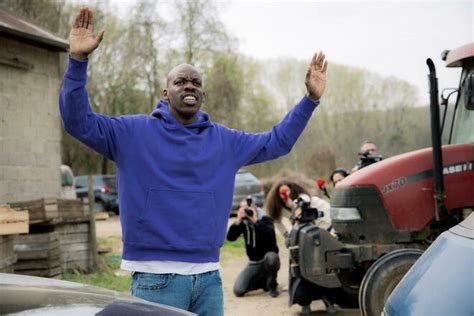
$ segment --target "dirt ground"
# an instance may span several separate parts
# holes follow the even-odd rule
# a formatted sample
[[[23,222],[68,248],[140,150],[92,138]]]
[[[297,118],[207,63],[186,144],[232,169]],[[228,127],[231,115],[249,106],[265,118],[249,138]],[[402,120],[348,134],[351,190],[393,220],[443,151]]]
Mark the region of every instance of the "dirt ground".
[[[300,315],[301,307],[297,305],[288,308],[288,252],[284,245],[279,245],[280,251],[281,268],[278,274],[278,278],[280,297],[273,298],[261,290],[251,292],[244,297],[238,298],[233,295],[232,289],[235,279],[246,264],[247,260],[247,256],[238,257],[223,264],[221,274],[223,280],[224,296],[224,307],[225,315],[232,316],[249,316],[263,314],[274,316],[281,315]],[[96,231],[98,237],[121,236],[120,222],[117,216],[113,216],[106,220],[96,222]],[[312,312],[311,315],[325,315],[324,306],[323,301],[314,301],[311,305]],[[336,306],[337,313],[332,315],[359,315],[357,310],[342,309]]]

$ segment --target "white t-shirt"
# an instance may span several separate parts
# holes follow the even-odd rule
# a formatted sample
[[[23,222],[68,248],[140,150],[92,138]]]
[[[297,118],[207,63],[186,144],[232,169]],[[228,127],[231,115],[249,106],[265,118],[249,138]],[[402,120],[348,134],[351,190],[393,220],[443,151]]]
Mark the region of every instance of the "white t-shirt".
[[[191,275],[204,273],[221,269],[220,262],[196,263],[186,262],[168,261],[154,260],[146,261],[142,261],[128,260],[122,259],[121,265],[121,269],[130,271],[139,272],[151,273],[158,274],[170,274]]]

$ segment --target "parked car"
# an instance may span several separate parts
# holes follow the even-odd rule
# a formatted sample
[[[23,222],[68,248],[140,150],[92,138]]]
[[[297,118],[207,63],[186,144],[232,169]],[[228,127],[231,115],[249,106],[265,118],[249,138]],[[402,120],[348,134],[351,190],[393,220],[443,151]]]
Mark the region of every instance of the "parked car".
[[[440,235],[415,263],[406,274],[388,298],[383,311],[382,316],[439,315],[474,315],[474,214],[472,213],[464,221]]]
[[[74,175],[71,168],[69,166],[65,165],[61,165],[60,167],[61,179],[61,187],[60,198],[65,199],[76,199],[77,197],[75,183]]]
[[[22,275],[0,273],[0,315],[41,315],[54,316],[58,315],[79,316],[90,316],[94,315],[105,316],[121,315],[125,316],[146,315],[176,316],[197,315],[177,308],[151,302],[123,293],[73,282]]]
[[[256,205],[260,207],[263,206],[264,198],[264,194],[262,186],[259,180],[250,172],[244,169],[240,169],[236,175],[233,199],[231,216],[235,216],[239,207],[241,201],[249,196],[251,196]]]
[[[116,179],[115,175],[93,175],[93,185],[95,196],[95,210],[99,212],[102,211],[111,211],[117,214],[119,213],[119,207],[117,191],[116,184]],[[75,179],[77,198],[88,198],[88,176],[76,176]]]

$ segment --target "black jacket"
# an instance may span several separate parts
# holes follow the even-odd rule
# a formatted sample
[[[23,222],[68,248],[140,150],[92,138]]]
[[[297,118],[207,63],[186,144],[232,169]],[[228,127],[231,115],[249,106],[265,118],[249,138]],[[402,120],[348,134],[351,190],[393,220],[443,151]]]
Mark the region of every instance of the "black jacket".
[[[273,220],[266,216],[264,216],[254,224],[249,221],[242,221],[239,225],[233,224],[231,225],[227,234],[227,240],[234,241],[242,234],[244,235],[247,255],[251,261],[258,261],[262,259],[266,253],[272,251],[278,254],[278,249],[273,222]]]

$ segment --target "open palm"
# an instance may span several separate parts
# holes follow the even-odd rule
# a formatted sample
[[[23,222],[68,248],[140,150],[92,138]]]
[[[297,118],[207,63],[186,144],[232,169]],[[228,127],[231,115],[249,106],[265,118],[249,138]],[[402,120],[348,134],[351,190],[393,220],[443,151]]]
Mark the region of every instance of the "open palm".
[[[97,48],[102,40],[104,35],[104,31],[99,32],[97,36],[93,37],[93,13],[90,9],[86,8],[81,8],[79,13],[75,16],[73,27],[69,35],[69,40],[70,50],[71,56],[81,59],[87,59],[87,56]]]
[[[307,72],[305,80],[305,84],[307,88],[308,95],[311,99],[315,100],[319,100],[323,94],[326,86],[326,76],[327,62],[325,59],[325,55],[321,52],[319,53],[315,53],[313,57]]]

